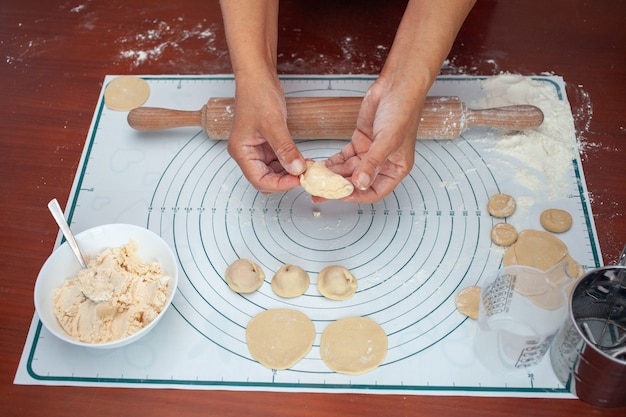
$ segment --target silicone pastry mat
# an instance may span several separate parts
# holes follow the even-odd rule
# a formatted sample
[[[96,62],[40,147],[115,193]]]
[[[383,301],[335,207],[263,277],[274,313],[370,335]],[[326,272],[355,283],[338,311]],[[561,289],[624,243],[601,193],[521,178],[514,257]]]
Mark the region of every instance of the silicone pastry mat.
[[[100,96],[66,211],[75,233],[105,223],[132,223],[159,233],[173,248],[179,260],[180,282],[172,307],[151,334],[133,344],[113,350],[84,349],[61,342],[44,329],[35,313],[15,380],[19,384],[70,385],[292,391],[571,397],[553,374],[548,356],[531,371],[508,375],[494,374],[477,360],[472,344],[477,323],[456,311],[454,297],[461,290],[493,276],[501,265],[503,249],[490,242],[490,230],[497,221],[486,212],[487,198],[498,192],[533,198],[534,203],[521,208],[509,219],[519,228],[539,228],[539,212],[550,207],[562,207],[574,215],[573,229],[561,235],[574,258],[586,268],[600,267],[600,255],[580,160],[572,160],[563,198],[547,199],[545,188],[531,189],[515,180],[516,167],[526,168],[520,160],[493,151],[500,134],[475,127],[456,140],[421,140],[416,145],[414,169],[390,196],[375,204],[359,205],[330,201],[316,206],[300,187],[281,194],[263,195],[250,186],[226,151],[226,141],[212,141],[198,128],[181,128],[158,132],[137,132],[128,126],[125,113],[108,110]],[[280,307],[297,309],[307,314],[315,324],[317,335],[312,351],[290,370],[269,370],[251,359],[245,341],[246,322],[263,310]],[[367,316],[378,322],[390,337],[387,358],[379,368],[358,377],[332,373],[319,358],[319,338],[328,323],[346,316]],[[235,95],[232,76],[145,76],[152,90],[146,106],[199,110],[209,97]],[[283,77],[286,95],[363,95],[375,78],[365,76]],[[339,302],[324,299],[316,289],[316,273],[331,263],[348,267],[358,279],[358,291],[351,299]],[[230,292],[223,277],[226,265],[239,258],[251,258],[261,265],[268,277],[259,291],[248,296]],[[283,263],[300,265],[311,274],[311,286],[303,296],[283,300],[271,291],[270,279]],[[458,96],[468,104],[482,97],[484,77],[440,77],[429,94]],[[336,152],[346,143],[335,140],[299,141],[299,147],[306,158],[323,159]],[[558,99],[567,101],[561,77],[534,77],[537,82],[550,85]],[[107,75],[104,85],[115,78]]]

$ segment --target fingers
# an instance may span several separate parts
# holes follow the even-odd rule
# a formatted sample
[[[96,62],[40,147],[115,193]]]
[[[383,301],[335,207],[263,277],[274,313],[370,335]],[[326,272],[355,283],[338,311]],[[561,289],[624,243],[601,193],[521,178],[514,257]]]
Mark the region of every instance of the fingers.
[[[343,200],[360,203],[369,203],[377,201],[390,194],[404,177],[409,174],[413,166],[417,125],[419,111],[411,103],[399,102],[384,95],[384,90],[373,86],[363,101],[357,122],[357,126],[350,142],[340,152],[328,158],[327,165],[335,172],[349,178],[356,188],[353,194]]]
[[[385,160],[385,151],[379,151],[378,154],[372,154],[371,150],[364,157],[359,165],[354,171],[352,177],[352,181],[355,187],[362,191],[367,190],[372,184],[379,172]]]
[[[258,130],[247,124],[234,122],[227,146],[228,152],[239,166],[244,176],[256,189],[266,193],[280,192],[287,191],[299,185],[299,178],[287,171],[273,149]]]
[[[263,134],[266,139],[273,150],[278,160],[288,173],[294,176],[297,176],[303,173],[305,169],[305,163],[304,158],[290,135],[286,125],[286,121],[282,120],[282,125],[270,128],[268,132]]]
[[[246,179],[258,190],[264,193],[270,193],[287,191],[299,185],[299,178],[291,175],[285,170],[277,159],[272,149],[266,144],[251,146],[243,144],[238,144],[235,138],[232,143],[229,139],[228,147],[228,151],[231,156],[239,166]]]
[[[236,86],[235,114],[232,128],[228,143],[228,152],[240,167],[247,180],[257,189],[267,193],[287,191],[299,185],[298,175],[304,171],[305,167],[304,159],[291,137],[286,124],[286,107],[282,89],[277,79],[260,77],[252,79],[240,77]]]

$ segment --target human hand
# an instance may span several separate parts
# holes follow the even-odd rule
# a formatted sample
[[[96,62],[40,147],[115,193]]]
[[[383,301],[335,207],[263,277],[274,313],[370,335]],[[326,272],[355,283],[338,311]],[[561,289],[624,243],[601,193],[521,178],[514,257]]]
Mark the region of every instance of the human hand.
[[[355,131],[350,142],[338,153],[330,157],[326,163],[329,168],[338,174],[351,178],[356,190],[342,201],[359,203],[369,203],[377,201],[388,195],[411,170],[413,166],[417,128],[422,107],[425,99],[402,89],[394,89],[387,86],[385,81],[379,78],[370,88],[363,100],[360,110]]]
[[[264,193],[280,192],[289,190],[299,185],[299,175],[304,171],[305,162],[289,133],[286,122],[286,106],[282,88],[277,78],[270,77],[267,79],[237,80],[236,89],[235,114],[228,144],[228,152],[240,167],[244,175],[256,189]]]

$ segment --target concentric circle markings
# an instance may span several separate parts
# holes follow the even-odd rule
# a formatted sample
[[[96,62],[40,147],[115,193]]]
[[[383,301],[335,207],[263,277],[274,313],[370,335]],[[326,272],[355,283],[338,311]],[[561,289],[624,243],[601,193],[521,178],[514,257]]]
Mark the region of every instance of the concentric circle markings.
[[[183,272],[174,306],[191,326],[226,352],[251,360],[245,342],[245,327],[250,318],[267,308],[298,308],[315,322],[318,337],[329,322],[347,316],[368,316],[380,323],[390,337],[387,363],[400,361],[434,345],[461,324],[464,319],[454,308],[454,295],[459,287],[475,284],[492,260],[490,233],[492,220],[483,214],[483,206],[498,184],[479,154],[468,141],[422,141],[417,143],[413,170],[387,198],[369,205],[330,201],[316,205],[300,187],[285,193],[264,195],[256,191],[245,179],[236,163],[228,156],[225,142],[211,141],[202,133],[191,138],[174,157],[155,188],[147,225],[174,245]],[[317,292],[315,280],[319,271],[330,264],[342,264],[357,277],[359,286],[354,298],[339,302],[325,299]],[[230,291],[223,277],[226,266],[238,258],[250,258],[262,266],[268,279],[258,292],[244,296]],[[273,293],[269,279],[283,263],[297,264],[307,270],[313,282],[305,294],[294,299],[282,299]],[[345,141],[301,141],[298,145],[305,157],[322,160],[340,150]],[[310,354],[292,368],[296,372],[325,373],[316,344]]]

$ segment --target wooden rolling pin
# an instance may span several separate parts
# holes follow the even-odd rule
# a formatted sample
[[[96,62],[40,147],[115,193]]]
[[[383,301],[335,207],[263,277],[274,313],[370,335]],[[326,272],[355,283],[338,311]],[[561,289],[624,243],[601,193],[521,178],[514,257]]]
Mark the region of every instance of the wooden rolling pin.
[[[417,139],[455,139],[472,126],[481,126],[509,130],[523,130],[537,128],[543,121],[543,113],[539,108],[529,105],[518,105],[478,110],[469,109],[458,97],[427,97],[417,133]],[[362,97],[286,97],[288,127],[293,139],[350,139],[354,131]],[[228,139],[232,124],[235,106],[234,98],[211,98],[199,111],[185,111],[146,107],[142,107],[131,110],[128,115],[128,122],[131,127],[140,130],[158,130],[189,126],[198,126],[205,130],[210,138],[218,140]]]

